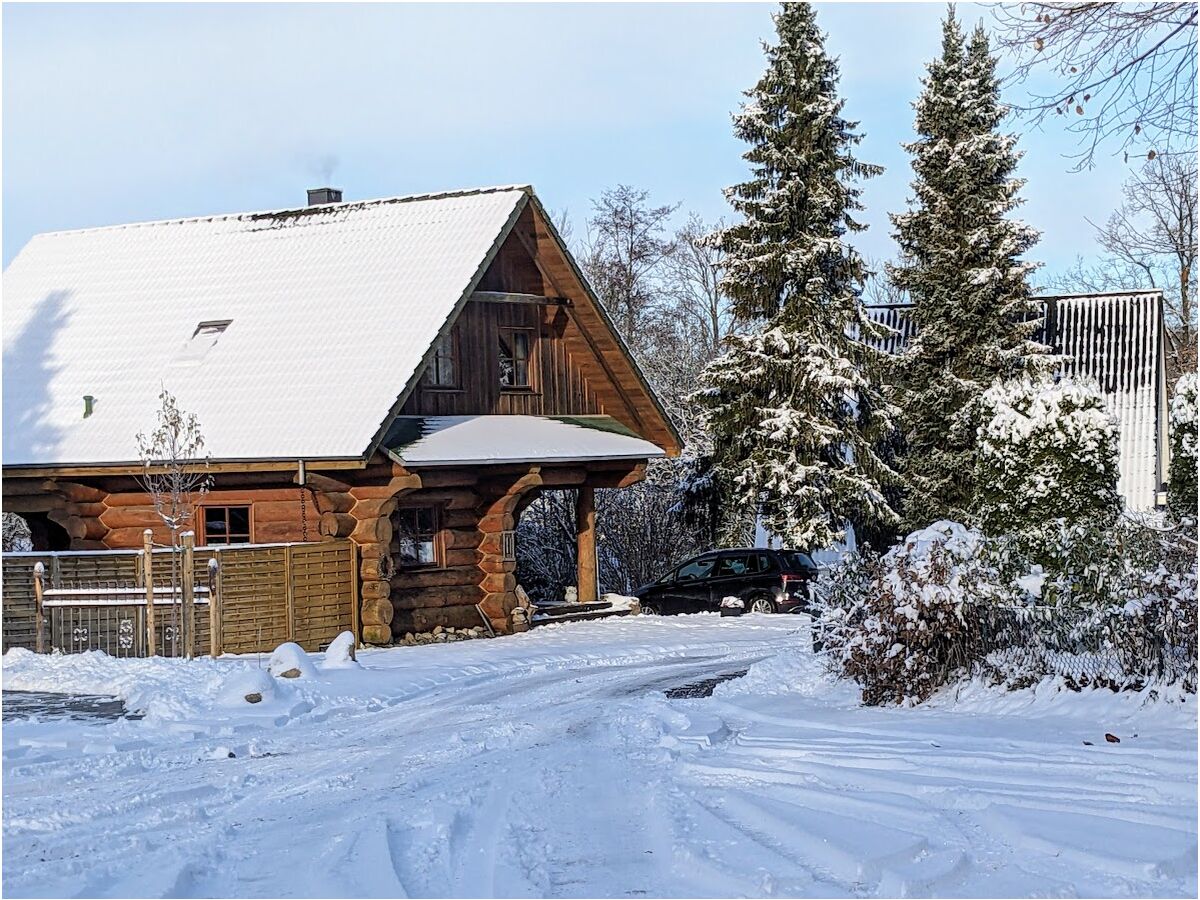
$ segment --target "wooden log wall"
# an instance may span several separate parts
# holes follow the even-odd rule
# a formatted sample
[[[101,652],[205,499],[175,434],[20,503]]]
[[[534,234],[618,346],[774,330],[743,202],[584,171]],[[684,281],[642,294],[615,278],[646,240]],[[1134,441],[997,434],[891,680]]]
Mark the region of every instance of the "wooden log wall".
[[[69,550],[130,549],[141,547],[143,530],[150,528],[157,544],[169,544],[170,533],[155,509],[151,497],[130,479],[115,484],[113,488],[52,480],[6,478],[4,485],[4,508],[15,513],[45,513],[48,519],[64,528],[71,540]],[[299,487],[264,487],[224,488],[211,491],[200,500],[202,506],[251,506],[251,542],[272,543],[313,541],[344,535],[322,531],[323,511],[335,512],[349,508],[341,500],[328,501],[320,491],[306,491],[304,503],[306,508],[303,514]],[[203,520],[199,511],[193,526],[198,541],[202,540]]]
[[[476,552],[480,539],[477,528],[479,497],[472,474],[461,473],[457,480],[471,483],[449,484],[417,491],[404,497],[394,515],[399,518],[405,505],[434,505],[439,512],[441,567],[406,571],[393,564],[391,597],[394,615],[392,626],[394,636],[399,637],[408,632],[427,631],[440,624],[445,627],[468,627],[482,624],[475,605],[482,600],[479,584],[481,575],[476,563]],[[398,563],[399,545],[398,528],[395,528],[390,550],[394,563]],[[435,473],[429,473],[424,479],[438,480]]]

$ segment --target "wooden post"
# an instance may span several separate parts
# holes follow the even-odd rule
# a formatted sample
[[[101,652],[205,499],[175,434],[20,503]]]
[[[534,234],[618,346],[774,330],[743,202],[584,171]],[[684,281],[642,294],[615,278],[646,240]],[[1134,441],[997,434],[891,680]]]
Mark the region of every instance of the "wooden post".
[[[219,587],[220,577],[220,565],[215,551],[213,556],[208,563],[209,611],[210,643],[210,656],[215,659],[220,656],[223,651],[222,645],[221,624],[222,620],[220,591]]]
[[[579,487],[576,509],[577,551],[578,601],[583,603],[596,601],[598,592],[597,573],[594,488],[588,485]]]
[[[362,647],[360,612],[359,605],[360,601],[358,588],[359,580],[358,545],[350,541],[349,558],[350,568],[349,575],[351,610],[351,621],[354,638],[354,645],[356,649]]]
[[[153,567],[153,531],[148,528],[143,531],[143,564],[146,610],[145,615],[147,634],[147,655],[153,658],[156,654],[156,628],[154,596]]]
[[[181,536],[183,549],[182,578],[183,632],[185,648],[185,658],[194,659],[195,641],[195,623],[194,584],[195,580],[194,565],[194,545],[195,537],[193,531],[184,531]]]
[[[40,561],[35,564],[33,571],[34,577],[35,609],[35,651],[40,654],[45,652],[43,635],[44,627],[44,618],[43,599],[45,568],[44,564]]]
[[[292,544],[286,544],[284,556],[285,561],[286,635],[288,641],[295,641],[295,608],[293,575]]]

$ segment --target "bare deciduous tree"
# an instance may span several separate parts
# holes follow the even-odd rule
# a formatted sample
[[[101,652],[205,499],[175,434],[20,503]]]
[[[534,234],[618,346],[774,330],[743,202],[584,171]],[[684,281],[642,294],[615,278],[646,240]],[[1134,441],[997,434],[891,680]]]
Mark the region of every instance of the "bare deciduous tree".
[[[210,489],[212,482],[201,429],[195,414],[181,411],[173,394],[164,388],[159,395],[160,406],[157,412],[157,427],[148,434],[139,433],[136,438],[143,471],[138,480],[152,500],[155,510],[170,532],[173,547],[178,547],[180,533],[192,526],[196,500]]]
[[[1091,266],[1079,260],[1073,268],[1047,282],[1049,287],[1067,292],[1119,290],[1150,287],[1162,289],[1168,333],[1168,362],[1172,384],[1181,372],[1196,371],[1197,309],[1197,176],[1193,161],[1175,156],[1150,160],[1130,176],[1123,188],[1123,201],[1103,226],[1096,226],[1097,239],[1107,258]]]
[[[867,306],[901,304],[907,303],[910,299],[906,291],[899,287],[890,276],[890,263],[870,257],[864,256],[864,264],[867,270],[867,277],[863,292],[863,303]]]
[[[1196,369],[1196,339],[1197,175],[1194,157],[1170,156],[1149,161],[1126,181],[1121,205],[1098,232],[1098,241],[1112,257],[1144,272],[1149,285],[1163,289],[1171,345],[1170,352],[1175,362],[1176,374]]]
[[[170,532],[171,548],[172,623],[176,627],[186,620],[179,589],[180,579],[181,534],[192,527],[197,499],[207,493],[212,484],[208,457],[204,450],[204,440],[197,417],[180,409],[174,396],[164,387],[160,393],[156,428],[148,434],[140,433],[136,436],[142,472],[138,480],[152,500],[156,512]],[[175,631],[177,643],[182,638],[185,647],[193,646],[195,637],[186,630],[182,633]]]
[[[599,200],[594,201],[581,263],[589,280],[615,322],[622,336],[635,350],[649,320],[661,302],[664,292],[660,277],[664,261],[674,252],[675,244],[667,229],[669,219],[678,208],[678,204],[655,207],[648,206],[648,192],[619,184],[615,189],[604,191]]]
[[[1025,109],[1037,123],[1048,117],[1062,117],[1082,141],[1077,169],[1092,165],[1099,144],[1112,137],[1126,153],[1135,146],[1145,147],[1150,158],[1170,152],[1194,155],[1196,138],[1196,41],[1197,7],[1195,3],[1026,2],[1002,4],[995,9],[997,44],[1017,61],[1012,80],[1028,83],[1045,73],[1059,82],[1052,88],[1032,88]]]
[[[693,213],[675,234],[675,251],[664,260],[672,311],[683,319],[686,332],[701,342],[700,351],[711,358],[720,352],[721,342],[736,326],[729,299],[720,289],[720,271],[724,254],[716,245],[713,236],[725,223],[710,225]]]

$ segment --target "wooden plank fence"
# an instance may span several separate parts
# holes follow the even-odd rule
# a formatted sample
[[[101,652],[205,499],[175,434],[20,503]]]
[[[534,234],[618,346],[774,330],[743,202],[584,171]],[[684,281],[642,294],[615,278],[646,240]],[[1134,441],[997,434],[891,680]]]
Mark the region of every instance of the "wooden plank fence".
[[[224,653],[263,652],[291,639],[310,651],[322,650],[340,631],[357,630],[358,583],[356,547],[348,540],[311,543],[199,547],[192,553],[195,593],[194,654],[206,654],[214,644]],[[144,553],[140,550],[8,553],[1,558],[3,581],[0,640],[3,651],[12,647],[37,648],[35,566],[44,565],[43,647],[69,653],[98,648],[115,655],[148,656]],[[171,592],[171,550],[153,549],[152,574],[155,650],[158,655],[183,655],[179,642],[183,610],[178,595]],[[218,631],[216,643],[210,632],[210,611]]]

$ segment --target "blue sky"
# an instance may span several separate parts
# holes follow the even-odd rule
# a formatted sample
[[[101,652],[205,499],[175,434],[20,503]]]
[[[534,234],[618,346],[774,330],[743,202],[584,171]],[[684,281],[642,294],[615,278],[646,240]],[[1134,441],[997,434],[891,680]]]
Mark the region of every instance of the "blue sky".
[[[580,234],[593,197],[619,182],[647,188],[656,202],[678,202],[710,219],[729,214],[720,190],[745,176],[742,147],[731,134],[730,115],[763,69],[759,40],[770,37],[772,4],[533,5],[237,4],[187,5],[5,5],[3,11],[3,250],[5,266],[32,235],[40,231],[303,204],[305,188],[330,181],[354,199],[499,183],[531,182],[549,208],[568,211]],[[868,232],[856,241],[875,258],[893,253],[886,212],[903,208],[911,172],[900,142],[911,139],[912,108],[925,62],[938,51],[944,4],[818,4],[819,19],[841,64],[848,114],[862,122],[861,157],[888,168],[866,186]],[[1025,218],[1044,232],[1032,256],[1054,271],[1096,251],[1087,218],[1101,222],[1117,203],[1127,165],[1106,155],[1092,171],[1070,173],[1074,138],[1053,128],[1034,133],[1014,121],[1024,135]],[[989,14],[981,7],[963,5],[959,14],[969,26]]]

